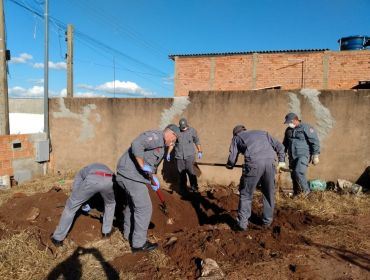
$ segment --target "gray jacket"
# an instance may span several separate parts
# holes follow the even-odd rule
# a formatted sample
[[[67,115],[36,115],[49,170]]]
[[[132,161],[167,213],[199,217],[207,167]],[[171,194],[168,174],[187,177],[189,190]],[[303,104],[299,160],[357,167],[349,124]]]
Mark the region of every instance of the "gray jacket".
[[[288,127],[285,132],[283,143],[285,147],[285,151],[287,151],[290,159],[295,159],[303,156],[308,157],[311,155],[316,155],[320,153],[320,142],[317,134],[314,128],[308,124],[304,123],[300,123],[296,128],[292,128]]]
[[[73,186],[77,186],[81,184],[89,175],[94,175],[96,171],[98,171],[110,174],[114,174],[106,165],[99,163],[93,163],[81,169],[76,175],[74,179]]]
[[[195,152],[195,148],[194,145],[200,145],[200,141],[197,132],[194,128],[190,127],[184,131],[181,131],[175,146],[175,158],[179,159],[183,159],[188,158],[194,156]]]
[[[285,162],[285,157],[284,146],[277,140],[264,131],[252,130],[247,130],[239,133],[233,137],[230,147],[230,152],[227,165],[234,166],[237,160],[239,153],[244,154],[245,158],[245,164],[258,161],[265,160],[269,160],[273,162],[277,154],[279,162]]]
[[[148,179],[142,171],[140,167],[137,162],[135,157],[139,157],[144,159],[144,163],[152,167],[154,173],[156,173],[158,166],[163,158],[164,154],[165,146],[163,132],[162,130],[153,130],[151,131],[147,131],[138,136],[132,143],[130,148],[122,155],[118,162],[117,167],[117,181],[121,175],[122,176],[135,181],[146,183],[150,183]]]

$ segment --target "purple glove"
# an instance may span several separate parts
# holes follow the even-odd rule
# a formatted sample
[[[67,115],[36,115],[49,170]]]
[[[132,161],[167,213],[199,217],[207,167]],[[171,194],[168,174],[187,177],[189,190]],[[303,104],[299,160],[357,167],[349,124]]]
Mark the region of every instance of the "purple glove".
[[[200,150],[198,153],[198,159],[201,159],[202,157],[202,152]]]
[[[151,188],[154,190],[152,191],[157,191],[160,187],[160,183],[157,177],[155,176],[153,176],[152,179],[153,179],[151,183]]]

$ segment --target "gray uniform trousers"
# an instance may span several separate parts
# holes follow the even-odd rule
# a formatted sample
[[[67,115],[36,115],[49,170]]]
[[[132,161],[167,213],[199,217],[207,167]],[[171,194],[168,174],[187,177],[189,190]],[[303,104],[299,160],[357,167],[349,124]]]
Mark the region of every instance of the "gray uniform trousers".
[[[271,224],[273,220],[273,215],[275,199],[275,169],[274,162],[270,160],[258,160],[250,163],[246,165],[244,178],[242,178],[243,185],[240,188],[240,197],[238,211],[238,223],[241,228],[246,229],[248,225],[248,220],[251,215],[253,195],[255,190],[258,183],[261,182],[262,187],[263,201],[263,224]]]
[[[306,173],[308,166],[309,162],[309,158],[305,156],[302,156],[290,161],[290,169],[292,169],[291,176],[293,184],[293,188],[294,194],[297,194],[302,192],[302,191],[309,194],[310,190],[306,177]]]
[[[76,213],[83,203],[90,199],[93,195],[99,192],[103,198],[105,207],[103,219],[102,233],[107,233],[111,232],[116,202],[112,185],[112,177],[106,176],[108,177],[90,174],[86,178],[82,183],[73,186],[72,193],[67,201],[58,226],[57,227],[53,235],[53,239],[60,241],[64,240],[71,226]]]
[[[176,163],[178,171],[180,175],[180,187],[185,188],[187,184],[187,175],[189,176],[190,186],[194,188],[198,188],[197,178],[194,172],[193,165],[195,160],[195,156],[194,155],[183,159],[176,158]]]
[[[152,203],[149,194],[148,188],[145,183],[139,182],[129,179],[125,177],[120,176],[117,180],[118,184],[125,190],[128,195],[128,204],[124,211],[124,238],[130,241],[131,245],[136,248],[141,247],[146,243],[147,239],[147,233],[151,218],[152,214]]]

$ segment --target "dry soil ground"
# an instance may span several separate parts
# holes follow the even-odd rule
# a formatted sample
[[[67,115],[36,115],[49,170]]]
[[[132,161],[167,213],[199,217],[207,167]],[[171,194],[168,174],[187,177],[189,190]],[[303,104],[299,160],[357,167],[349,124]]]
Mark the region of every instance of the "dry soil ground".
[[[307,199],[299,198],[294,199],[281,197],[277,203],[275,219],[271,227],[266,229],[259,225],[259,217],[261,210],[260,193],[256,194],[254,205],[254,214],[248,231],[240,233],[233,232],[230,227],[235,217],[238,203],[238,196],[234,187],[216,186],[208,187],[199,194],[179,195],[175,192],[171,194],[164,191],[173,224],[166,224],[168,218],[159,209],[159,200],[152,191],[153,213],[149,236],[151,240],[159,242],[161,248],[148,254],[132,254],[128,243],[124,241],[119,230],[122,223],[122,217],[118,214],[115,223],[116,231],[109,240],[101,240],[99,212],[101,208],[101,202],[98,197],[90,203],[97,208],[91,216],[78,215],[63,248],[56,248],[50,244],[49,237],[57,224],[67,198],[72,178],[69,174],[39,178],[28,184],[16,187],[10,190],[0,192],[0,279],[196,279],[200,274],[200,262],[206,258],[212,258],[217,262],[225,274],[225,279],[370,279],[370,241],[369,237],[370,223],[370,199],[368,195],[353,196],[349,195],[339,195],[333,192],[315,193]],[[121,212],[122,203],[119,197],[117,213]]]

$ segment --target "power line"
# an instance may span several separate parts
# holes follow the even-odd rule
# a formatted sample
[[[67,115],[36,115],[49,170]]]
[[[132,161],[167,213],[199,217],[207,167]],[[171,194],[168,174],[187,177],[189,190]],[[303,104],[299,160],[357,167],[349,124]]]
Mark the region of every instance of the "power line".
[[[147,64],[130,56],[103,43],[80,31],[76,30],[75,35],[79,37],[83,40],[90,43],[98,46],[106,51],[110,52],[113,55],[119,56],[137,64],[154,72],[160,73],[164,76],[168,76],[168,74],[157,68]],[[10,1],[28,11],[34,14],[43,19],[44,17],[42,12],[38,11],[33,7],[23,4],[18,1],[14,0],[10,0]],[[65,30],[66,28],[66,24],[52,16],[48,17],[56,27]]]
[[[105,15],[101,10],[96,8],[90,3],[86,5],[81,2],[83,1],[73,1],[73,4],[79,5],[83,10],[85,12],[91,11],[94,19],[98,18],[104,23],[112,27],[116,31],[123,35],[123,33],[130,38],[136,43],[141,46],[160,55],[160,57],[167,57],[168,51],[163,50],[162,47],[157,46],[153,43],[145,39],[137,32],[127,26],[122,26],[112,14]],[[68,1],[71,3],[72,5],[72,1]]]

